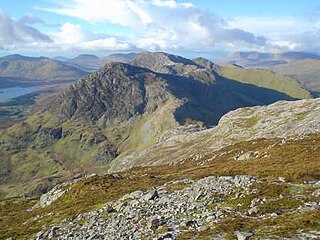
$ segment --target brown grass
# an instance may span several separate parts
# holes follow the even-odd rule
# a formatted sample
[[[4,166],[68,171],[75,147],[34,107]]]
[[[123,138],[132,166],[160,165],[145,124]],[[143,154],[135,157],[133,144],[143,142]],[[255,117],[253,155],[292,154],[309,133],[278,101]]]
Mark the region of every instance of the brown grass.
[[[242,174],[255,176],[270,182],[275,181],[280,176],[285,177],[288,181],[299,182],[309,179],[320,179],[320,134],[307,136],[304,140],[294,141],[289,141],[281,146],[279,139],[264,140],[243,143],[228,147],[220,151],[228,153],[201,166],[199,163],[190,161],[182,165],[141,168],[136,168],[122,173],[123,179],[114,179],[110,177],[95,177],[77,183],[61,198],[50,206],[43,209],[37,209],[31,212],[25,211],[35,204],[35,200],[19,201],[5,201],[0,203],[0,239],[12,237],[23,239],[33,235],[44,228],[67,217],[73,217],[82,212],[89,211],[115,200],[127,193],[137,190],[144,190],[173,180],[186,178],[199,179],[207,176],[218,175],[237,175]],[[294,231],[300,224],[302,228],[313,228],[319,221],[319,211],[315,211],[308,217],[302,214],[297,216],[292,214],[272,220],[251,223],[249,219],[229,219],[219,225],[216,230],[231,232],[235,229],[253,229],[258,224],[262,226],[277,225],[276,232]],[[259,151],[259,157],[245,161],[235,161],[233,156],[241,150],[246,151],[252,150]],[[265,207],[267,212],[287,204],[296,206],[296,202],[285,203],[271,201]],[[261,190],[261,194],[275,196],[281,193],[286,193],[291,189],[273,188],[273,192]],[[202,160],[211,158],[218,153],[208,152]],[[179,185],[170,190],[175,190],[185,187]],[[271,157],[262,158],[265,152]],[[268,149],[268,147],[275,144],[274,148]],[[39,219],[34,219],[38,215]]]

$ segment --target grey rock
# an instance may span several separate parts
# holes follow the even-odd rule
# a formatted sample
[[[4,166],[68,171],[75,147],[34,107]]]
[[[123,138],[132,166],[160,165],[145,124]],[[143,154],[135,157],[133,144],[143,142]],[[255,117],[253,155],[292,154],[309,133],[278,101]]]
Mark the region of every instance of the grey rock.
[[[156,189],[154,189],[152,190],[145,195],[144,198],[144,199],[148,201],[156,199],[158,197],[158,193]]]
[[[318,197],[320,196],[320,189],[315,190],[312,194],[313,196]]]
[[[253,236],[254,234],[250,232],[244,232],[236,231],[235,234],[238,240],[246,240]]]
[[[249,159],[255,158],[259,156],[259,152],[255,151],[251,151],[247,152],[242,152],[238,154],[234,157],[235,160],[240,161],[251,160]]]

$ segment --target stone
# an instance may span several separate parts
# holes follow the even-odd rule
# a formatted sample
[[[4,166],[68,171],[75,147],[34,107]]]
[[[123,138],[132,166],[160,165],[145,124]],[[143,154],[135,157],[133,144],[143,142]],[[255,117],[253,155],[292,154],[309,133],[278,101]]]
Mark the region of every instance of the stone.
[[[248,210],[248,214],[251,215],[252,215],[259,212],[259,211],[258,207],[254,206],[256,207],[252,207],[252,208]]]
[[[244,153],[242,152],[238,154],[234,157],[234,160],[239,161],[243,161],[258,157],[259,156],[259,152],[257,151],[248,151],[250,152],[246,152]]]
[[[152,190],[145,195],[144,198],[144,199],[148,201],[156,199],[158,197],[158,193],[156,189],[154,189]]]
[[[35,239],[40,240],[44,239],[45,235],[45,232],[44,231],[40,231],[39,233],[38,231],[37,238]]]
[[[320,189],[315,190],[312,194],[313,196],[318,197],[320,196]]]
[[[171,233],[167,233],[165,234],[158,239],[159,240],[165,240],[174,239],[172,234]]]
[[[39,204],[42,208],[47,206],[51,204],[59,198],[65,193],[65,190],[58,188],[55,187],[47,193],[42,195],[40,198]]]
[[[236,231],[235,234],[238,240],[246,240],[253,236],[254,234],[250,232],[244,232]]]

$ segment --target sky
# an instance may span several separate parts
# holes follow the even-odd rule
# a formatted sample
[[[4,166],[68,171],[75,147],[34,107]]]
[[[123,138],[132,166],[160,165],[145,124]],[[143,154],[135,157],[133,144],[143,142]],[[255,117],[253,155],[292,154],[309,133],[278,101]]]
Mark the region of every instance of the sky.
[[[188,57],[202,56],[213,59],[237,51],[280,52],[289,51],[302,51],[320,54],[320,0],[200,0],[55,0],[0,0],[0,55],[19,54],[38,56],[62,56],[71,57],[84,53],[104,56],[111,53],[122,52],[163,51],[179,54]]]

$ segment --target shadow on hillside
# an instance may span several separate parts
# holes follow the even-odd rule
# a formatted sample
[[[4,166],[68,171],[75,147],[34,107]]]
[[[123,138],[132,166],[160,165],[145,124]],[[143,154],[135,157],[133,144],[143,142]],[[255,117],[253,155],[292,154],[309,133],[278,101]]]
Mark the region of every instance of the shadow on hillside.
[[[176,96],[187,101],[175,111],[175,117],[180,124],[184,124],[188,118],[189,119],[203,122],[207,126],[217,125],[222,116],[229,112],[238,108],[270,104],[280,100],[298,100],[278,91],[256,86],[252,84],[241,83],[237,81],[230,79],[219,77],[215,84],[206,84],[193,79],[167,75],[166,77],[170,82],[168,89]]]
[[[312,96],[315,98],[320,98],[320,92],[311,92]]]

